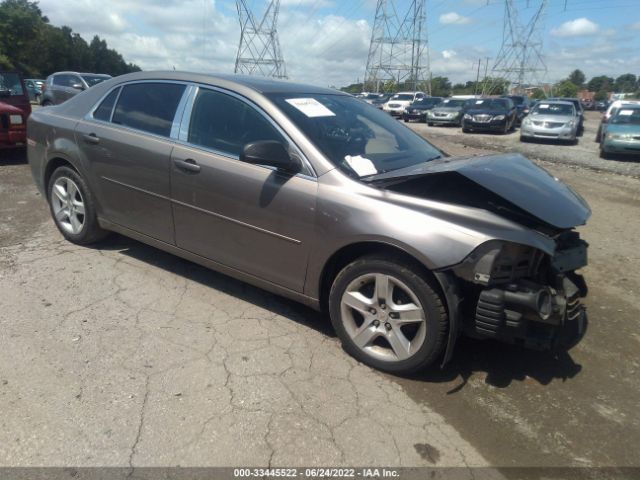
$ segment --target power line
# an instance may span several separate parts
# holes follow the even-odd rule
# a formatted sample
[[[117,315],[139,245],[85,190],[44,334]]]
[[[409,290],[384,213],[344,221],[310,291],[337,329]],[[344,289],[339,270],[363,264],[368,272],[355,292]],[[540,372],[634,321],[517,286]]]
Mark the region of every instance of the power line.
[[[278,78],[287,78],[286,68],[280,47],[277,31],[277,21],[279,10],[280,0],[270,0],[267,8],[259,23],[245,0],[236,0],[236,4],[241,28],[240,40],[235,65],[234,73],[255,74]]]
[[[365,88],[379,92],[381,82],[391,81],[408,84],[416,91],[418,83],[430,78],[429,67],[428,41],[426,23],[426,0],[412,0],[404,16],[399,16],[395,0],[378,0],[376,10],[364,80]]]

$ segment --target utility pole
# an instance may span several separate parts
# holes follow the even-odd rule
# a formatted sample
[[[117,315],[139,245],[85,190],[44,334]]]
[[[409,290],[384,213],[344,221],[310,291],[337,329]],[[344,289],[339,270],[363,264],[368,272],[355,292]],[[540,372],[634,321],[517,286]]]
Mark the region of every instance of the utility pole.
[[[234,72],[252,75],[260,75],[278,78],[287,78],[286,68],[280,47],[277,31],[277,21],[280,4],[280,0],[270,0],[266,10],[259,22],[245,0],[236,0],[237,8],[241,31]]]
[[[477,72],[476,81],[474,85],[474,95],[476,95],[477,94],[479,81],[480,73],[481,60],[480,58],[478,59]]]
[[[484,94],[491,94],[496,88],[501,79],[506,80],[519,94],[523,91],[526,85],[538,86],[542,84],[543,79],[547,72],[547,68],[542,55],[542,33],[544,17],[548,0],[536,0],[537,5],[527,23],[523,23],[515,4],[515,0],[505,0],[505,10],[502,45],[491,71],[492,75],[492,81],[486,83]]]
[[[429,68],[428,41],[426,23],[426,0],[411,0],[408,8],[402,16],[398,9],[395,0],[378,0],[376,10],[364,80],[364,90],[380,91],[380,83],[391,80],[398,83],[404,82],[407,87],[417,91],[419,83],[427,81],[427,91],[431,94],[431,86]]]

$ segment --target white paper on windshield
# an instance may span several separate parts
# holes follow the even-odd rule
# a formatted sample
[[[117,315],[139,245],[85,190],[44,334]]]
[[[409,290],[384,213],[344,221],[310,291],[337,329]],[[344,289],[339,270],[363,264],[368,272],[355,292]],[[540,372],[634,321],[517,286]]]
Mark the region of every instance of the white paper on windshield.
[[[286,99],[287,102],[296,108],[304,114],[309,118],[335,116],[335,113],[334,113],[322,104],[316,100],[312,98],[295,98],[291,99]]]
[[[542,109],[547,109],[551,106],[547,104],[542,104],[537,108]]]
[[[619,110],[619,115],[624,116],[628,116],[632,115],[634,110],[630,109]]]
[[[368,175],[372,175],[378,173],[376,168],[372,161],[359,155],[355,156],[346,155],[345,160],[347,163],[360,177]]]
[[[481,100],[478,100],[474,103],[477,104],[481,104],[485,101]]]

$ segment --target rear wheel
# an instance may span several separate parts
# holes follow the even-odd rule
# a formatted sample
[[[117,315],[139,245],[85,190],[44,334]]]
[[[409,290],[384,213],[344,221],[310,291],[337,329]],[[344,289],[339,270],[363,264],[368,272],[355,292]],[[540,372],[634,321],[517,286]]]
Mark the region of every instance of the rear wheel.
[[[427,122],[427,125],[430,126],[434,126],[434,123],[432,122]]]
[[[51,101],[47,100],[45,100],[42,102],[42,106],[46,107],[47,106],[51,106],[53,105]]]
[[[93,197],[83,178],[74,170],[68,167],[59,167],[53,174],[50,180],[48,188],[48,197],[51,214],[58,229],[66,239],[74,243],[83,245],[93,243],[105,237],[108,233],[99,226]]]
[[[391,261],[387,258],[369,256],[355,261],[343,269],[336,278],[331,289],[329,300],[331,320],[345,350],[358,360],[380,370],[397,374],[407,374],[426,367],[436,361],[444,348],[448,319],[443,303],[435,287],[416,268],[401,260]]]

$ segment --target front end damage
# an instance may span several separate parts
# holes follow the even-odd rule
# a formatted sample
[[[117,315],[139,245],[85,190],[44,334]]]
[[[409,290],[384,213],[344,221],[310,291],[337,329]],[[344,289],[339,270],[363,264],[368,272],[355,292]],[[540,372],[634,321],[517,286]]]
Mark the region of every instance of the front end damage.
[[[557,248],[553,257],[531,247],[491,240],[477,248],[461,263],[450,269],[450,273],[457,279],[459,300],[460,332],[478,338],[491,338],[535,349],[567,350],[580,341],[586,331],[587,321],[585,309],[579,300],[587,295],[586,283],[577,270],[587,264],[587,243],[579,238],[577,232],[567,231],[555,236]]]
[[[586,281],[577,271],[587,265],[587,244],[573,228],[585,224],[591,213],[590,208],[579,195],[556,178],[518,154],[503,154],[478,157],[449,157],[400,171],[375,176],[370,181],[382,188],[410,196],[443,202],[441,209],[447,211],[447,205],[469,207],[469,218],[460,223],[488,239],[476,245],[462,261],[433,271],[444,289],[450,320],[449,340],[444,362],[450,360],[456,339],[460,333],[479,338],[491,338],[535,349],[558,350],[571,348],[584,336],[587,324],[586,312],[579,300],[587,295]],[[472,213],[482,211],[513,223],[513,228],[488,224],[483,226],[480,212],[475,219]],[[543,238],[542,244],[533,240]]]

